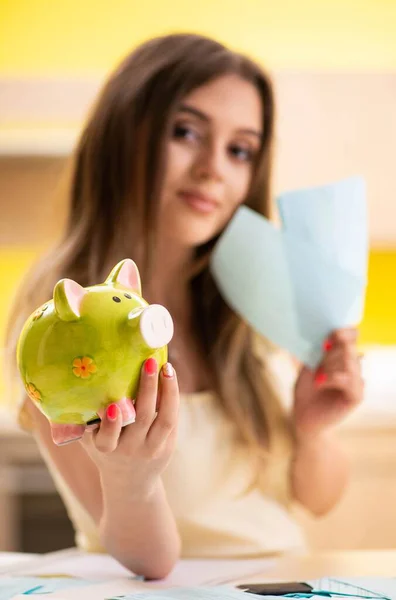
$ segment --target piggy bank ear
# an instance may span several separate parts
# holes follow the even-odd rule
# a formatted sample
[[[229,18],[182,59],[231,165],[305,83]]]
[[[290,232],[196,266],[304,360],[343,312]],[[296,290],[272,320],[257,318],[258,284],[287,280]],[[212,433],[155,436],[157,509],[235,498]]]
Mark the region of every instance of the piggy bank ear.
[[[110,284],[118,283],[123,286],[135,292],[141,296],[141,282],[138,269],[135,263],[130,259],[125,259],[118,263],[113,269],[107,278],[105,283]]]
[[[86,294],[86,290],[76,282],[70,279],[63,279],[55,285],[53,297],[54,297],[54,304],[55,310],[61,320],[66,321],[73,321],[79,319],[82,300]]]

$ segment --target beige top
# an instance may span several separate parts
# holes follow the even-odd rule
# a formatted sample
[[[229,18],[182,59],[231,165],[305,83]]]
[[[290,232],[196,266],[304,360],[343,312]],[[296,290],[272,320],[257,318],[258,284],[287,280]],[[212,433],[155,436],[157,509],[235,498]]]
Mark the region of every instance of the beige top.
[[[266,489],[249,489],[253,474],[252,465],[245,449],[235,443],[235,428],[224,417],[218,406],[216,395],[210,392],[182,395],[181,401],[177,447],[172,459],[163,477],[164,486],[181,535],[183,557],[217,557],[249,557],[273,554],[303,547],[304,541],[300,530],[290,513],[289,477],[290,455],[276,458],[266,472]],[[95,523],[76,498],[52,462],[45,448],[41,446],[41,451],[76,530],[76,544],[87,551],[102,552]],[[287,378],[283,372],[282,382],[286,382]]]

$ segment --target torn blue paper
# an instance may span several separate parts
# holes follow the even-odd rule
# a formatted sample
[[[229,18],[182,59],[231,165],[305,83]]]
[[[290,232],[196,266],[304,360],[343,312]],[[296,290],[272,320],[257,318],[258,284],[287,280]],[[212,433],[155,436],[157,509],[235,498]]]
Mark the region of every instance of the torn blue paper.
[[[367,270],[367,245],[368,239],[367,222],[366,186],[363,179],[359,177],[352,177],[332,184],[284,193],[278,196],[277,201],[278,208],[284,230],[292,233],[310,244],[314,244],[328,260],[358,277],[365,278]]]
[[[283,227],[279,230],[263,216],[244,206],[239,209],[219,240],[212,254],[211,270],[226,301],[256,330],[275,344],[286,349],[303,363],[314,368],[322,358],[322,343],[332,330],[339,328],[358,325],[362,317],[367,279],[367,265],[368,247],[366,193],[364,183],[360,178],[352,178],[332,184],[285,194],[277,198]]]
[[[278,197],[277,202],[284,230],[305,241],[309,246],[314,245],[327,262],[332,264],[357,280],[362,284],[366,284],[368,265],[368,221],[366,195],[366,186],[364,180],[359,177],[353,177],[333,184],[284,193]],[[357,294],[356,302],[351,311],[352,322],[359,321],[363,313],[365,293]]]

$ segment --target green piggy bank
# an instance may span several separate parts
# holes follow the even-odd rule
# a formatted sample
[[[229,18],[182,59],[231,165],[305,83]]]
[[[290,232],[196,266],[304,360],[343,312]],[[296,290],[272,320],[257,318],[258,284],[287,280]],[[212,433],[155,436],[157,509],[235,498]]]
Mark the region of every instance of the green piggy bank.
[[[167,360],[167,345],[173,337],[173,323],[169,312],[161,305],[150,305],[142,298],[139,272],[134,262],[127,258],[116,265],[104,283],[84,288],[71,279],[63,279],[55,285],[53,299],[40,307],[27,319],[20,336],[17,349],[17,363],[27,394],[49,420],[54,442],[59,445],[81,437],[87,425],[91,428],[98,425],[105,409],[111,403],[116,402],[120,408],[124,426],[135,420],[134,405],[143,361],[154,356],[160,368]]]

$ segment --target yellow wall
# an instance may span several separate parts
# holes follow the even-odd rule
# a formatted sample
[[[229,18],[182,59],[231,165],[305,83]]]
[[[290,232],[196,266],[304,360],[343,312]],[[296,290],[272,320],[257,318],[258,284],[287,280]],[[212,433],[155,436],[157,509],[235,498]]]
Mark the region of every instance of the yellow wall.
[[[386,69],[396,67],[396,0],[118,0],[0,0],[0,75],[29,75],[63,73],[78,74],[107,71],[133,46],[148,37],[170,31],[189,30],[216,36],[221,40],[246,51],[273,67],[291,67],[351,69]]]
[[[369,281],[364,318],[361,327],[360,341],[365,344],[396,344],[396,251],[390,251],[372,250],[370,254],[369,267]]]

